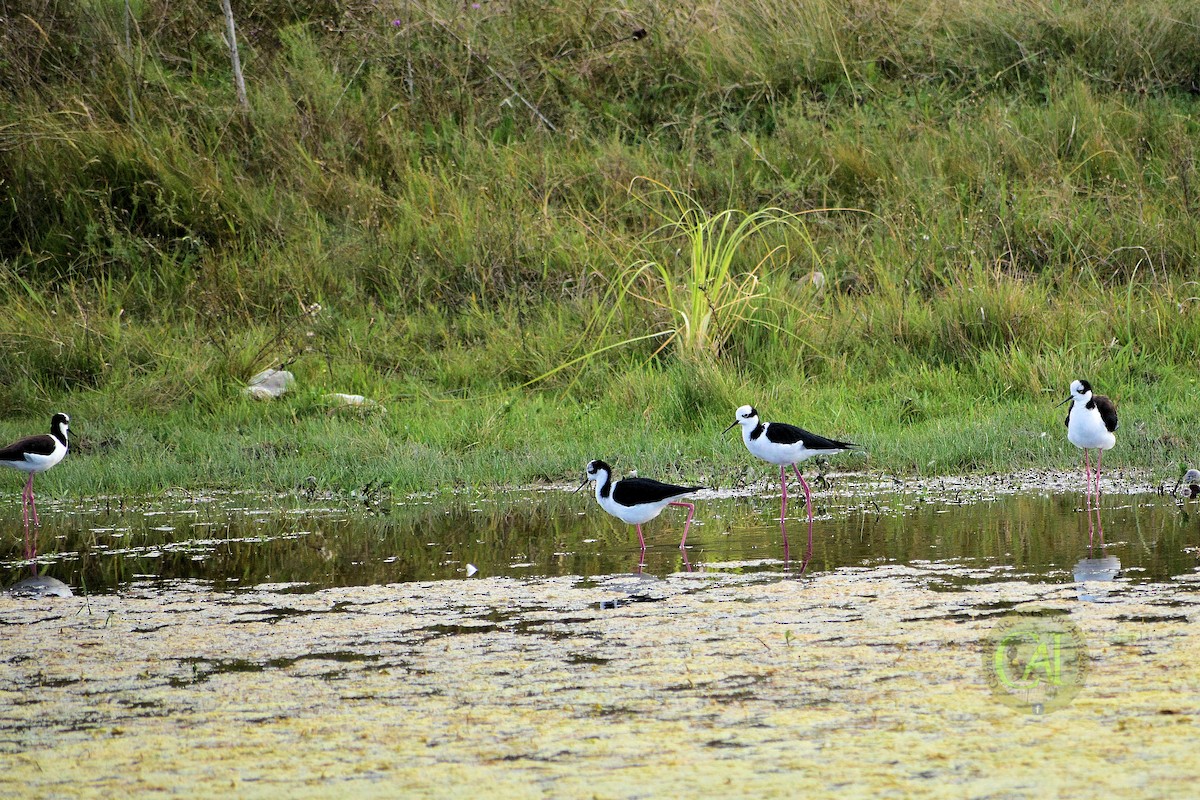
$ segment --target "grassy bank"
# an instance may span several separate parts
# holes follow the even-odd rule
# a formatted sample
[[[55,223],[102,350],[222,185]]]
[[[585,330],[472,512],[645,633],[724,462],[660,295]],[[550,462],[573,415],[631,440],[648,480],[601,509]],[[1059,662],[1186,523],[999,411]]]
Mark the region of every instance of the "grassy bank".
[[[218,2],[125,3],[24,0],[9,5],[0,93],[0,434],[40,431],[53,409],[72,413],[79,455],[43,479],[48,492],[144,491],[172,485],[294,487],[311,475],[332,489],[385,481],[401,491],[564,478],[598,455],[650,473],[734,481],[753,468],[734,435],[718,436],[738,404],[865,444],[871,456],[842,458],[846,466],[895,472],[951,472],[1074,464],[1054,404],[1078,376],[1119,400],[1124,425],[1110,462],[1173,474],[1200,446],[1191,397],[1197,380],[1197,81],[1200,74],[1200,11],[1185,3],[805,3],[698,4],[383,3],[281,0],[233,4],[249,103],[237,103]],[[299,377],[298,391],[272,405],[243,400],[239,390],[258,369],[284,364]],[[331,391],[361,393],[385,405],[387,414],[330,412],[320,397]],[[722,220],[764,222],[720,255],[709,248]]]

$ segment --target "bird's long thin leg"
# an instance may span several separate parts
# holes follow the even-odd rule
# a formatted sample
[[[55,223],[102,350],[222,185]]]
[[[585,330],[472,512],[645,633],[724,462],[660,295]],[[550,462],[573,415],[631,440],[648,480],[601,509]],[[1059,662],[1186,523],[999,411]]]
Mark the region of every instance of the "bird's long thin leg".
[[[1092,496],[1091,473],[1089,449],[1084,448],[1085,464],[1085,513],[1088,517],[1089,529],[1089,548],[1094,538],[1094,524],[1092,516]]]
[[[35,527],[40,527],[40,521],[38,517],[33,486],[34,480],[34,473],[30,473],[28,481],[28,488],[30,504],[32,509],[34,523]]]
[[[636,529],[638,534],[640,546],[642,553],[644,554],[646,549],[646,545],[644,539],[642,531],[641,524],[636,524]]]
[[[787,505],[786,474],[786,467],[781,465],[780,467],[781,489],[782,494],[781,509],[781,529],[783,526]]]
[[[799,479],[805,494],[807,518],[811,521],[813,517],[812,510],[810,490],[803,476],[800,472],[796,464],[792,464],[794,471]]]
[[[813,544],[813,517],[811,501],[811,494],[808,486],[797,466],[793,464],[793,468],[797,475],[805,492],[808,529],[808,542],[805,560],[805,567],[807,564],[807,560],[811,556]]]
[[[684,533],[680,543],[680,549],[684,549],[687,537],[694,514],[694,504],[682,502],[672,502],[668,505],[687,508],[688,514],[685,523]]]
[[[1090,496],[1092,491],[1090,459],[1090,451],[1086,448],[1084,449],[1085,465],[1085,477],[1086,493]]]
[[[811,548],[806,554],[800,565],[799,569],[796,572],[796,576],[799,577],[803,575],[807,568],[812,556]]]
[[[1089,528],[1089,550],[1092,546],[1095,533],[1094,525],[1092,497],[1090,493],[1085,494],[1085,513],[1087,516]]]
[[[780,470],[782,497],[780,523],[784,554],[785,566],[789,560],[789,543],[787,535],[785,519],[787,503],[786,480],[786,467],[781,465]]]
[[[29,526],[29,504],[30,500],[29,493],[30,485],[28,481],[22,491],[23,522],[24,524],[24,551],[26,560],[30,559],[31,545]]]
[[[1101,496],[1100,484],[1102,465],[1102,458],[1103,450],[1098,448],[1097,451],[1097,464],[1095,482],[1096,490],[1097,507],[1100,503],[1100,494]]]

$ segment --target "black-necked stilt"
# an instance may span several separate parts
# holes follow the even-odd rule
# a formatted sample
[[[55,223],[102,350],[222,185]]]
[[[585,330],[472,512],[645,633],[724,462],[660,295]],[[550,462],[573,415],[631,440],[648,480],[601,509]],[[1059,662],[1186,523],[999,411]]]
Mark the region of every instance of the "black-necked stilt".
[[[1102,452],[1115,446],[1116,440],[1114,433],[1118,427],[1118,418],[1115,406],[1110,399],[1104,396],[1095,395],[1088,381],[1080,379],[1072,382],[1070,388],[1070,396],[1058,405],[1072,403],[1065,420],[1068,439],[1074,445],[1084,450],[1086,493],[1091,494],[1091,470],[1088,450],[1097,449],[1097,465],[1095,473],[1095,497],[1099,503]]]
[[[798,463],[818,455],[830,455],[857,448],[856,444],[826,438],[789,424],[774,422],[762,422],[756,409],[748,404],[737,408],[735,421],[723,431],[728,431],[738,424],[742,427],[742,437],[746,447],[755,456],[769,463],[779,465],[782,491],[781,524],[783,529],[787,504],[786,477],[786,465],[792,466],[805,492],[806,508],[811,533],[812,511],[810,490],[798,468]]]
[[[67,434],[69,426],[69,416],[63,413],[55,413],[51,420],[49,434],[36,435],[23,438],[0,449],[0,465],[25,472],[29,476],[22,494],[27,558],[34,558],[29,536],[29,513],[31,508],[35,526],[40,526],[34,497],[33,484],[35,475],[49,469],[61,461],[68,452]]]
[[[679,549],[683,549],[694,513],[693,503],[677,502],[682,498],[704,487],[690,487],[668,484],[644,477],[629,477],[613,481],[611,465],[601,460],[593,460],[588,463],[583,481],[575,491],[581,490],[590,480],[596,482],[596,498],[602,509],[621,520],[636,526],[641,548],[644,554],[646,547],[641,525],[659,515],[666,506],[676,506],[688,508],[688,513]]]

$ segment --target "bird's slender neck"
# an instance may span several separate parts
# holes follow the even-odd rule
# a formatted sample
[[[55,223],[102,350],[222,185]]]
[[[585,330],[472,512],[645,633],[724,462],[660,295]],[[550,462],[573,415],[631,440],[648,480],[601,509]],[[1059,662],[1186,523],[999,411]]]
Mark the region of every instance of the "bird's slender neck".
[[[51,433],[65,448],[67,445],[67,434],[62,425],[57,423],[52,429]]]
[[[742,433],[745,443],[749,444],[749,442],[762,435],[765,429],[765,424],[756,420],[754,425],[746,424],[742,426]]]
[[[609,497],[611,492],[611,477],[609,473],[603,473],[596,479],[596,496],[598,501],[605,498]]]

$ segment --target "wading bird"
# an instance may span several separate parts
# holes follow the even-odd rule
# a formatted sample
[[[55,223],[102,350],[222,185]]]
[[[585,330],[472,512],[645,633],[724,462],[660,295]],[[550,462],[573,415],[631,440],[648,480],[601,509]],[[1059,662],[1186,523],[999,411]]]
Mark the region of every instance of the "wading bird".
[[[659,515],[666,506],[677,506],[687,508],[688,512],[679,549],[684,547],[694,513],[694,504],[678,500],[704,487],[688,487],[663,483],[649,478],[634,477],[612,480],[612,469],[609,464],[601,460],[592,460],[587,464],[584,479],[576,491],[580,490],[590,481],[596,483],[596,499],[602,509],[626,523],[636,525],[641,550],[644,554],[646,547],[641,525]]]
[[[1085,478],[1087,493],[1092,493],[1091,473],[1089,449],[1097,449],[1097,464],[1095,472],[1095,497],[1099,502],[1102,452],[1115,446],[1116,440],[1114,433],[1118,427],[1118,418],[1115,406],[1107,396],[1095,395],[1088,381],[1080,379],[1071,383],[1069,396],[1059,406],[1072,402],[1065,420],[1068,439],[1074,445],[1084,450],[1085,462]]]
[[[67,434],[69,426],[69,416],[64,413],[55,413],[50,422],[50,433],[25,437],[0,449],[0,465],[24,472],[29,476],[22,494],[26,558],[35,557],[29,533],[29,519],[31,510],[35,526],[40,527],[34,495],[33,485],[35,475],[48,470],[64,458],[68,450]]]
[[[810,490],[797,464],[814,456],[835,454],[857,448],[856,444],[830,439],[789,424],[776,422],[762,422],[756,409],[749,405],[743,405],[735,411],[735,420],[722,433],[726,433],[734,427],[740,425],[744,444],[751,454],[769,463],[779,465],[782,495],[780,523],[786,549],[787,543],[785,520],[787,505],[787,481],[786,466],[791,465],[804,491],[809,532],[808,554],[811,554],[813,517]]]

